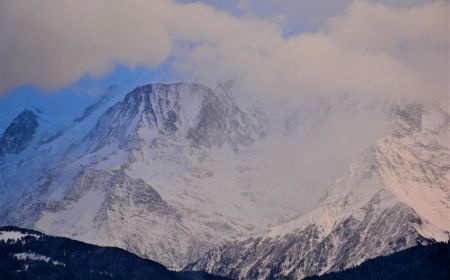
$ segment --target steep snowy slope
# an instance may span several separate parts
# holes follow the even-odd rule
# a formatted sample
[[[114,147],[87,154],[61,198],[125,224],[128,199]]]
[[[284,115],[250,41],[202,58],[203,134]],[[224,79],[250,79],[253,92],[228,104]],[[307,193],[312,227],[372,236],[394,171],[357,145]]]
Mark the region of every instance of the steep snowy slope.
[[[95,125],[95,120],[107,108],[100,108],[93,113],[92,120],[81,123],[73,123],[70,119],[48,115],[35,108],[27,108],[14,119],[2,135],[1,139],[12,139],[15,145],[21,144],[23,149],[15,153],[9,152],[0,157],[0,174],[1,178],[0,191],[0,212],[2,216],[10,212],[14,212],[20,196],[26,191],[32,191],[40,180],[51,175],[54,170],[65,158],[65,151],[73,144],[81,141],[86,133]],[[24,119],[20,117],[26,112],[33,117]],[[5,149],[9,144],[5,145],[3,140],[1,149]],[[34,127],[33,131],[26,128]],[[25,141],[25,136],[31,136]],[[11,129],[11,133],[7,132]]]
[[[264,130],[257,114],[250,112],[243,113],[227,92],[216,93],[207,87],[195,84],[173,84],[156,84],[139,87],[128,94],[122,100],[90,111],[88,116],[79,119],[51,141],[33,145],[30,153],[8,158],[1,162],[2,174],[5,179],[2,188],[2,223],[29,226],[51,233],[72,237],[101,244],[116,245],[157,260],[176,268],[184,265],[223,240],[235,237],[255,229],[256,225],[249,224],[249,219],[240,222],[234,201],[222,194],[232,193],[236,196],[243,196],[234,190],[235,185],[218,184],[242,160],[238,155],[240,150],[262,137]],[[220,200],[227,204],[223,209],[234,209],[230,212],[225,212],[220,209],[214,212],[204,204],[214,205]],[[281,209],[278,215],[266,215],[270,218],[286,214]],[[268,212],[277,212],[276,207],[271,207]],[[211,153],[220,153],[222,157],[216,157]],[[267,225],[269,219],[261,216]],[[203,194],[204,189],[213,195]],[[231,162],[220,163],[221,159]],[[212,177],[211,181],[201,180]]]
[[[422,243],[449,240],[450,228],[450,124],[447,104],[430,107],[409,103],[393,107],[392,115],[392,133],[379,141],[359,157],[348,169],[345,175],[333,183],[320,207],[307,214],[291,222],[273,228],[265,235],[242,241],[231,242],[208,253],[188,268],[203,270],[240,279],[267,279],[287,277],[295,279],[350,267],[370,258],[387,254]]]
[[[0,173],[3,179],[0,188],[0,219],[2,223],[34,228],[52,234],[65,236],[102,245],[114,245],[161,262],[171,268],[180,268],[196,259],[212,248],[226,241],[248,237],[273,225],[292,219],[308,205],[312,205],[317,198],[303,198],[309,203],[298,203],[298,196],[291,193],[297,179],[286,175],[294,172],[273,173],[279,162],[271,162],[270,154],[261,153],[266,148],[259,142],[266,132],[265,117],[250,104],[239,105],[228,90],[221,88],[215,91],[198,84],[178,83],[174,84],[155,84],[139,87],[124,96],[102,100],[74,122],[64,125],[62,130],[54,129],[47,141],[33,141],[25,151],[0,159]],[[44,126],[40,124],[35,132],[39,135]]]

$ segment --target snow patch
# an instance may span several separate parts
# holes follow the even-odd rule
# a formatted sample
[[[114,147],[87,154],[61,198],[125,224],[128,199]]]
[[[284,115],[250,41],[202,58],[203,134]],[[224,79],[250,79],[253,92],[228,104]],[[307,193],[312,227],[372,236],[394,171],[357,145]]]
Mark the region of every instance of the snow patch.
[[[51,263],[56,266],[64,266],[65,268],[65,264],[62,262],[57,261],[52,259],[51,258],[40,254],[27,252],[24,252],[20,253],[15,253],[13,256],[18,260],[24,261],[29,260],[38,261],[42,261],[47,263]]]
[[[36,238],[39,238],[39,235],[35,234],[21,233],[23,232],[15,231],[1,231],[0,234],[0,241],[1,241],[5,242],[9,240],[13,240],[15,242],[22,239],[23,238],[29,236]]]

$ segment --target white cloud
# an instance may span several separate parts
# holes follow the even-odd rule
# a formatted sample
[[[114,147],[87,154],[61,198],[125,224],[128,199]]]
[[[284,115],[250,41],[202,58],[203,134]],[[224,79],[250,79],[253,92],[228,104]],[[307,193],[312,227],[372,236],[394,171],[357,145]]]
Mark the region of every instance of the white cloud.
[[[97,75],[110,71],[116,63],[125,63],[132,67],[142,64],[151,67],[157,67],[170,56],[174,57],[175,69],[198,81],[213,84],[219,80],[235,78],[244,89],[272,96],[281,95],[289,97],[310,93],[332,94],[346,92],[374,95],[395,95],[399,94],[419,96],[429,95],[438,96],[448,94],[448,1],[438,1],[407,8],[401,8],[356,1],[350,4],[345,14],[332,20],[318,32],[283,37],[281,28],[275,21],[252,18],[238,18],[203,4],[179,4],[172,1],[112,0],[72,1],[68,0],[14,1],[0,1],[0,74],[0,91],[25,83],[33,83],[46,88],[60,87],[75,81],[86,73]]]

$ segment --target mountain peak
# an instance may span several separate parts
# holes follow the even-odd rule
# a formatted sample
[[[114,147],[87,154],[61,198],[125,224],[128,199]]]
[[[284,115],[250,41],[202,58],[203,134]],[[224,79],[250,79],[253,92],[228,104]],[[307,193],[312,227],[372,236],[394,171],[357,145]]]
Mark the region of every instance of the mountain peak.
[[[423,105],[416,103],[406,103],[402,104],[398,104],[394,105],[391,112],[392,132],[394,136],[400,137],[412,134],[411,133],[420,131],[422,128],[422,119]]]
[[[261,124],[251,120],[249,115],[239,108],[232,96],[216,92],[204,85],[193,83],[178,82],[176,83],[154,83],[136,87],[121,101],[109,108],[99,120],[97,126],[90,136],[94,141],[101,140],[101,142],[94,144],[95,150],[115,142],[124,142],[124,136],[131,140],[130,135],[136,135],[141,139],[151,142],[157,137],[167,137],[177,141],[187,141],[193,146],[211,148],[228,144],[234,151],[238,151],[238,146],[250,144],[260,134]]]

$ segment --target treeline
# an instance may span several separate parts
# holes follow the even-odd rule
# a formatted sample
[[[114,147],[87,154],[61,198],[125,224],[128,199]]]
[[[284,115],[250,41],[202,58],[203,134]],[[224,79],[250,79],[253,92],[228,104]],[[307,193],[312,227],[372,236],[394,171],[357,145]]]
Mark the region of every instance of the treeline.
[[[6,279],[55,280],[59,279],[70,280],[95,280],[99,279],[118,280],[133,280],[137,279],[160,280],[227,280],[224,278],[215,276],[202,272],[178,272],[170,271],[160,264],[137,256],[125,250],[112,247],[102,247],[81,242],[66,238],[42,235],[38,238],[27,236],[18,241],[9,240],[5,242],[0,241],[0,280]],[[42,256],[49,257],[52,261],[25,259],[27,260],[19,260],[14,255],[20,253],[35,254],[35,256]],[[11,227],[0,227],[0,231],[17,231],[30,234],[41,234],[37,232]]]
[[[420,245],[403,251],[397,252],[388,256],[384,256],[369,260],[356,267],[348,269],[343,271],[330,273],[320,276],[316,276],[305,278],[305,280],[354,280],[358,279],[371,280],[439,280],[450,280],[450,243],[435,243],[430,245],[424,246]]]

